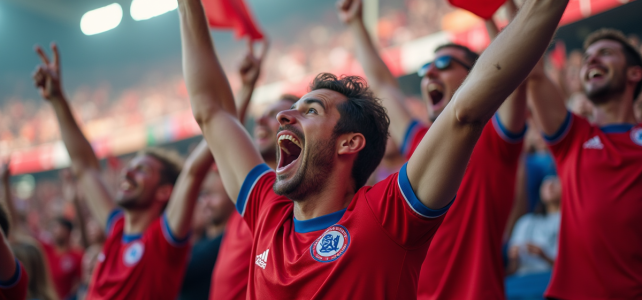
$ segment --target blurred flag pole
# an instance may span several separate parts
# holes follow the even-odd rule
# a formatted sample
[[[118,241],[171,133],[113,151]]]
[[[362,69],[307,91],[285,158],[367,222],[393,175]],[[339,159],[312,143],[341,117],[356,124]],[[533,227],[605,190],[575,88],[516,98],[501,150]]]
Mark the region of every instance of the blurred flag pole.
[[[363,0],[363,18],[364,24],[369,33],[372,40],[375,44],[378,44],[377,28],[378,18],[379,4],[379,0]]]

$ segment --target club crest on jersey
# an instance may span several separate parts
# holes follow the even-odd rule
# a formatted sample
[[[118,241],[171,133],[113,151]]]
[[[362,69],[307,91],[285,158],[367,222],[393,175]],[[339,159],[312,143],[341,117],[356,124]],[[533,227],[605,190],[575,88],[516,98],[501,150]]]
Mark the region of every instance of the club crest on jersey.
[[[144,253],[144,246],[140,241],[136,241],[132,243],[131,243],[125,251],[124,250],[123,257],[123,261],[126,266],[132,266],[138,263],[142,257]]]
[[[631,131],[631,138],[634,143],[638,145],[642,146],[642,128],[636,128]]]
[[[320,262],[331,262],[336,260],[344,254],[350,243],[350,235],[347,229],[341,225],[332,225],[311,245],[310,250],[311,256],[316,260]]]

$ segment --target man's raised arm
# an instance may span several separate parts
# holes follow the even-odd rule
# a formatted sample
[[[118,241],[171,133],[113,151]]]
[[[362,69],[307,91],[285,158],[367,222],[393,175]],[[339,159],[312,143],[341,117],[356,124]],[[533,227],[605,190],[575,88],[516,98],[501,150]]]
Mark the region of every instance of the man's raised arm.
[[[60,60],[57,46],[52,43],[53,58],[52,62],[39,46],[35,49],[43,62],[37,69],[33,77],[35,84],[38,88],[42,97],[50,102],[54,109],[60,128],[62,138],[71,159],[72,170],[78,178],[80,185],[84,190],[92,213],[101,226],[105,227],[109,215],[115,206],[111,195],[101,177],[99,162],[89,142],[80,129],[71,111],[63,92],[60,73]]]
[[[527,93],[528,103],[532,110],[534,120],[546,136],[553,137],[562,126],[567,117],[568,111],[565,105],[564,98],[564,94],[560,87],[551,80],[546,73],[544,67],[544,60],[542,59],[534,68],[528,78]]]
[[[214,162],[212,155],[205,140],[202,140],[189,156],[174,186],[166,212],[167,219],[171,230],[176,239],[181,240],[185,238],[190,230],[192,217],[196,201],[200,192],[202,183],[208,172]]]
[[[386,109],[390,120],[390,135],[396,145],[402,145],[404,141],[404,137],[409,126],[412,121],[412,116],[408,110],[404,102],[405,96],[401,90],[397,80],[388,68],[381,58],[366,29],[362,17],[362,0],[340,0],[337,4],[340,19],[348,25],[355,39],[356,47],[356,55],[366,75],[370,86],[375,92],[378,97],[382,99],[382,103]]]
[[[428,208],[437,209],[444,207],[453,199],[458,189],[472,151],[485,125],[504,101],[524,80],[545,51],[569,0],[527,0],[514,20],[491,44],[481,56],[467,78],[454,96],[452,100],[436,120],[408,162],[407,175],[416,195]]]
[[[217,163],[226,191],[231,199],[236,202],[240,188],[249,172],[257,165],[263,163],[261,156],[254,146],[247,132],[238,120],[233,95],[225,74],[216,56],[202,5],[200,0],[179,0],[179,9],[181,29],[183,60],[183,71],[192,106],[194,117],[199,125]]]

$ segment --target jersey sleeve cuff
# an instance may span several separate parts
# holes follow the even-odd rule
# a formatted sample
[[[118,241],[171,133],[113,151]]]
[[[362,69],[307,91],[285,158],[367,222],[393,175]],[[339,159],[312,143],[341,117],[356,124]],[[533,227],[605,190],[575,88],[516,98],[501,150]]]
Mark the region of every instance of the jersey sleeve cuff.
[[[163,214],[161,223],[162,222],[161,226],[163,235],[168,242],[172,245],[176,247],[180,247],[186,245],[189,240],[191,233],[191,232],[181,239],[178,239],[172,232],[167,219],[167,215]]]
[[[11,278],[5,281],[0,281],[0,288],[4,289],[8,289],[13,287],[20,281],[22,274],[22,270],[20,263],[16,258],[15,261],[15,269],[14,273]]]
[[[413,139],[413,138],[417,133],[417,132],[421,126],[420,125],[421,123],[417,120],[412,120],[412,121],[409,125],[404,136],[403,142],[400,149],[402,155],[406,156],[410,150]]]
[[[573,115],[569,112],[567,112],[566,118],[560,127],[557,131],[557,132],[552,135],[548,135],[544,134],[543,137],[546,142],[550,145],[556,144],[558,142],[564,138],[568,133],[570,129],[573,117]]]
[[[123,211],[119,209],[115,209],[109,214],[106,225],[106,233],[108,236],[111,232],[113,228],[113,226],[118,219],[123,216]]]
[[[254,187],[260,178],[264,175],[272,171],[267,164],[263,163],[258,165],[251,170],[246,177],[242,185],[237,199],[236,206],[237,210],[241,216],[245,216],[244,215],[249,198]]]
[[[454,202],[454,198],[449,204],[442,208],[437,210],[431,209],[424,205],[417,197],[409,181],[407,174],[407,163],[402,166],[402,167],[398,174],[398,184],[401,192],[406,202],[413,211],[419,215],[426,218],[436,218],[441,216],[445,214]]]
[[[527,130],[527,125],[521,131],[517,133],[509,131],[504,125],[499,117],[499,113],[495,113],[494,117],[492,119],[493,126],[500,137],[507,142],[512,143],[517,143],[522,141],[524,137]]]

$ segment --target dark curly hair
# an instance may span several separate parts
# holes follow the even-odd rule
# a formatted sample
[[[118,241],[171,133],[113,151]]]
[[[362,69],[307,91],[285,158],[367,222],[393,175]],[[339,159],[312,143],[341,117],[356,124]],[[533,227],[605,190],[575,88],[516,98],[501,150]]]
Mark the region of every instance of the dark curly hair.
[[[369,88],[365,80],[358,76],[344,76],[338,77],[329,73],[320,73],[315,78],[310,86],[310,90],[328,89],[339,93],[347,97],[347,101],[336,106],[341,116],[333,130],[333,135],[337,136],[346,133],[360,133],[364,135],[367,144],[359,153],[352,169],[352,176],[355,181],[355,190],[363,186],[379,164],[385,152],[390,121],[385,109],[379,100]]]

